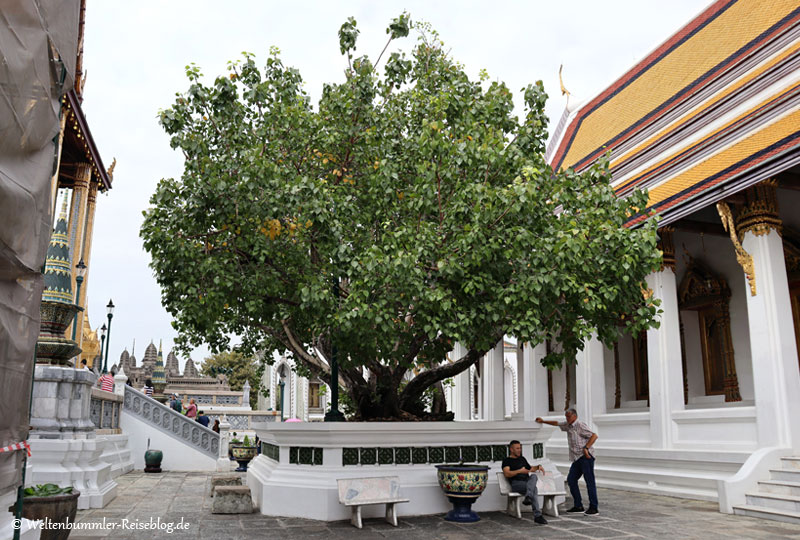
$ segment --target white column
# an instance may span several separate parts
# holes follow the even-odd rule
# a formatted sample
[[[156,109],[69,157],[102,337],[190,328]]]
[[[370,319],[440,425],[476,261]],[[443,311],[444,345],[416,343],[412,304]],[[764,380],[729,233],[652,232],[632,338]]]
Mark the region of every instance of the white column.
[[[576,409],[579,417],[590,426],[594,425],[593,418],[595,414],[602,414],[606,412],[605,395],[604,350],[604,345],[593,335],[589,340],[585,341],[583,350],[578,352],[575,369],[576,385]]]
[[[502,338],[490,352],[484,358],[484,368],[482,372],[483,394],[483,419],[489,421],[497,421],[504,420],[504,341]]]
[[[524,354],[530,358],[528,379],[530,384],[527,399],[531,405],[533,418],[547,416],[548,412],[548,403],[547,368],[541,364],[541,359],[546,356],[546,343],[541,343],[533,347],[526,343]]]
[[[518,408],[517,412],[512,415],[512,419],[516,420],[531,421],[535,418],[533,402],[531,398],[533,390],[532,365],[533,361],[532,354],[533,350],[528,343],[523,344],[520,342],[517,349],[517,382]]]
[[[648,275],[646,279],[648,286],[653,292],[654,298],[660,299],[662,312],[659,318],[660,327],[647,330],[647,352],[650,413],[650,426],[652,446],[656,448],[672,448],[675,440],[675,425],[672,420],[672,411],[684,410],[683,380],[681,351],[679,313],[676,278],[673,269],[667,266],[663,270]]]
[[[454,419],[457,421],[465,421],[471,419],[470,403],[470,370],[467,369],[455,376],[453,392],[453,402],[450,407],[454,413]],[[466,348],[458,342],[451,353],[451,359],[455,362],[466,354]]]
[[[797,413],[800,409],[800,376],[787,277],[782,241],[778,233],[773,229],[759,236],[746,231],[742,244],[744,248],[754,259],[757,295],[751,297],[749,283],[746,288],[747,304],[759,446],[777,446],[800,447],[800,417]]]
[[[219,454],[216,467],[217,471],[223,472],[227,472],[231,470],[231,462],[229,459],[229,446],[230,424],[227,420],[226,416],[222,416],[220,419],[219,444]]]

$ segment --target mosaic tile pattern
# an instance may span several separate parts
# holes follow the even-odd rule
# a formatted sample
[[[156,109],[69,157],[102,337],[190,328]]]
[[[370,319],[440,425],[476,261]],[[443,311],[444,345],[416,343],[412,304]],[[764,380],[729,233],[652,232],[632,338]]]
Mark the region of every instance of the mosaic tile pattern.
[[[429,462],[433,464],[444,463],[444,447],[429,447]]]
[[[352,466],[427,464],[483,462],[502,461],[509,453],[506,445],[481,446],[471,445],[460,446],[403,447],[342,448],[342,465],[347,466]],[[543,453],[542,444],[534,445],[534,457],[538,451]],[[321,459],[322,449],[313,449],[320,452],[319,458],[313,453],[312,460]],[[299,463],[305,463],[307,458],[299,456]]]
[[[342,458],[343,466],[352,465],[359,465],[359,452],[358,448],[343,448]]]
[[[458,447],[445,447],[445,461],[451,463],[457,463],[461,461],[460,448]]]
[[[395,460],[394,453],[394,448],[388,448],[384,447],[382,448],[378,448],[378,463],[382,465],[394,464]]]
[[[377,448],[360,448],[360,461],[361,465],[373,465],[377,463]]]
[[[399,448],[395,448],[395,464],[411,464],[411,448],[407,447],[401,447]]]
[[[428,455],[427,448],[412,448],[412,462],[415,464],[422,464],[428,462]]]

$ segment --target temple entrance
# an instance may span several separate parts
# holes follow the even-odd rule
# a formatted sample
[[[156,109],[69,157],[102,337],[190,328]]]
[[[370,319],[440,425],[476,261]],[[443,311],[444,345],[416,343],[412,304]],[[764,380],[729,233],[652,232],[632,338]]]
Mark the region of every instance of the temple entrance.
[[[691,259],[678,291],[679,308],[683,312],[688,312],[687,320],[696,319],[698,332],[705,392],[706,396],[725,395],[725,402],[741,401],[734,357],[730,326],[729,302],[731,293],[726,281],[695,259]]]

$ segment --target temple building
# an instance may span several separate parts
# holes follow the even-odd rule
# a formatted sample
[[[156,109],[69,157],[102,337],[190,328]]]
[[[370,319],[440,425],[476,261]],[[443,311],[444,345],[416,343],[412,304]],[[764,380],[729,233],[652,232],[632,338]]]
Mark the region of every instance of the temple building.
[[[229,392],[230,388],[225,374],[220,374],[215,377],[205,377],[200,375],[192,359],[188,359],[181,374],[177,357],[174,352],[170,350],[163,365],[164,373],[167,382],[166,393],[177,391],[181,393],[196,390],[203,390]],[[120,366],[131,383],[136,388],[142,388],[146,380],[153,378],[160,353],[152,341],[145,350],[141,366],[137,366],[135,356],[127,351],[127,347],[121,354],[119,362],[111,368],[116,372]]]
[[[533,382],[536,415],[548,410],[554,417],[571,405],[598,430],[598,481],[600,485],[719,501],[721,511],[764,517],[771,511],[753,502],[760,482],[770,481],[768,469],[780,468],[781,458],[800,455],[800,365],[798,360],[800,276],[800,159],[800,38],[796,30],[800,12],[796,1],[739,0],[712,4],[598,95],[566,110],[548,147],[548,160],[554,169],[584,170],[609,151],[613,187],[621,198],[635,189],[648,189],[649,206],[627,224],[634,228],[657,212],[663,267],[646,279],[654,295],[661,300],[660,327],[635,337],[621,333],[613,349],[588,340],[576,365]],[[550,457],[567,466],[566,440],[558,433],[549,442]],[[520,353],[536,361],[550,344]],[[534,378],[541,366],[533,361]]]

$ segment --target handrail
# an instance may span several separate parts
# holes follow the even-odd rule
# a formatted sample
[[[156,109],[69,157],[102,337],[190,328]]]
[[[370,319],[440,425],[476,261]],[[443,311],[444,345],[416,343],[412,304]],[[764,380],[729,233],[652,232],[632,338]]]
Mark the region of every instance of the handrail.
[[[187,445],[215,459],[218,457],[220,441],[219,434],[135,389],[126,385],[123,404],[123,410]]]

